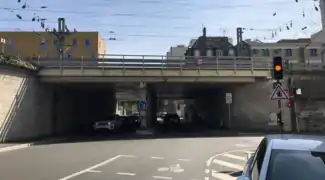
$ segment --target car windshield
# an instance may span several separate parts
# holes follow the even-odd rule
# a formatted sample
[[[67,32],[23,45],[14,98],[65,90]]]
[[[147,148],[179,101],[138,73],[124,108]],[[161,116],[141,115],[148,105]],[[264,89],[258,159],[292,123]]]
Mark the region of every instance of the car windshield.
[[[172,118],[178,118],[178,115],[176,114],[166,114],[165,117]]]
[[[267,180],[325,180],[325,153],[323,152],[297,151],[299,150],[272,150],[271,157],[267,174]]]
[[[114,120],[119,118],[119,115],[108,115],[110,116],[106,116],[105,119],[106,120]]]

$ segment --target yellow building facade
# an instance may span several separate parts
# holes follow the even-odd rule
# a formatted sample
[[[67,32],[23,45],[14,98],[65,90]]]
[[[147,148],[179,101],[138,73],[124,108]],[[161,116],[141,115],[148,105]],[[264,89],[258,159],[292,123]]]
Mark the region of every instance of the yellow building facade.
[[[54,34],[47,32],[0,32],[0,37],[1,37],[6,39],[6,44],[3,51],[7,54],[11,54],[18,55],[23,58],[31,58],[35,57],[46,58],[59,58],[58,43],[58,39]],[[100,36],[98,32],[72,32],[71,34],[66,36],[63,50],[65,50],[64,56],[72,58],[97,58],[97,57],[101,58],[106,52],[106,45],[104,40]]]

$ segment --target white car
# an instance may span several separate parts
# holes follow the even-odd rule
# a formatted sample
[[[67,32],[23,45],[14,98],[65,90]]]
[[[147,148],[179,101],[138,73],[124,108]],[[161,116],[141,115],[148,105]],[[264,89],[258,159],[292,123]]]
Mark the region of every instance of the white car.
[[[93,128],[95,131],[102,130],[113,131],[119,129],[121,127],[122,123],[121,117],[118,115],[112,115],[105,118],[103,119],[105,120],[98,121],[94,123]]]
[[[256,151],[247,163],[242,175],[237,180],[325,180],[325,136],[297,135],[279,135],[270,135],[265,137],[261,142]]]

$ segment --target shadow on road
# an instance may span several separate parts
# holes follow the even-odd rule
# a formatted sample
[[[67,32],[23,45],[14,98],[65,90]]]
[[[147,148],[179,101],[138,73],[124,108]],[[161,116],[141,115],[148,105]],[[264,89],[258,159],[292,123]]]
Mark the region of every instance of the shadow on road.
[[[235,171],[237,172],[229,171],[220,171],[220,173],[224,173],[228,174],[233,177],[238,177],[242,175],[242,171]]]
[[[231,137],[250,137],[263,136],[259,135],[242,134],[237,132],[217,130],[213,131],[201,130],[203,131],[189,131],[191,132],[186,131],[181,132],[177,131],[162,132],[146,133],[148,134],[142,133],[118,133],[112,134],[114,133],[95,134],[75,135],[71,135],[57,138],[57,140],[53,140],[36,143],[33,145],[59,144],[64,143],[78,143],[83,142],[106,141],[114,141],[119,140],[117,141],[130,140],[139,140],[158,139],[189,138],[208,138]]]

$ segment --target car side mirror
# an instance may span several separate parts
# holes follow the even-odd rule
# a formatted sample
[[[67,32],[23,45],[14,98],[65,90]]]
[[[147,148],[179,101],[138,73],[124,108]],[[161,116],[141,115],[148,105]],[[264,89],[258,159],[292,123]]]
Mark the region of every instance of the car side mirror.
[[[250,180],[250,178],[244,176],[240,176],[235,180]]]
[[[251,153],[247,152],[246,155],[246,161],[247,161],[254,156],[255,153]]]

